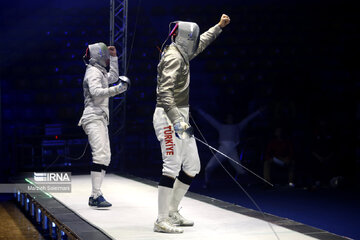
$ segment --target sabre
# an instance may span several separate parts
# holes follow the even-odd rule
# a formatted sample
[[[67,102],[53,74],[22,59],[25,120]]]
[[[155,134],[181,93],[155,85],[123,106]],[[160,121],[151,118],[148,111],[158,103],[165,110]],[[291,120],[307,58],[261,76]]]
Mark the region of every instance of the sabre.
[[[207,143],[198,138],[193,134],[193,130],[191,126],[187,131],[188,135],[192,137],[197,141],[201,143],[211,149],[215,151],[228,159],[232,161],[243,168],[247,171],[249,172],[261,180],[273,187],[274,185],[254,172],[248,168],[241,164],[237,161],[230,157],[224,153],[218,150]]]

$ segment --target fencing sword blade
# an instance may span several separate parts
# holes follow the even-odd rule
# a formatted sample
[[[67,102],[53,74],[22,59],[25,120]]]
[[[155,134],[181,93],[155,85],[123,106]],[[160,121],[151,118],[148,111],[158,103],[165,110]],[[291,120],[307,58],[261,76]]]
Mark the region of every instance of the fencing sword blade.
[[[230,160],[237,164],[252,174],[266,183],[273,187],[274,185],[254,172],[241,164],[237,161],[230,157],[224,153],[218,150],[205,142],[193,135],[191,136],[195,138],[195,140],[201,143],[209,148],[213,150]]]
[[[208,144],[200,129],[199,128],[196,123],[191,114],[190,117],[193,121],[196,128],[197,129],[204,140],[204,141],[201,140],[192,135],[195,139],[196,140],[200,142],[209,148],[212,153],[224,170],[230,177],[239,187],[259,211],[262,215],[263,216],[263,220],[266,221],[272,231],[277,239],[277,240],[281,240],[270,222],[266,220],[265,215],[261,208],[251,196],[241,185],[230,173],[223,165],[216,155],[217,154],[214,154],[213,150],[221,154],[242,167],[259,178],[272,186],[274,186],[273,185],[250,170],[243,166],[239,163],[213,147]]]

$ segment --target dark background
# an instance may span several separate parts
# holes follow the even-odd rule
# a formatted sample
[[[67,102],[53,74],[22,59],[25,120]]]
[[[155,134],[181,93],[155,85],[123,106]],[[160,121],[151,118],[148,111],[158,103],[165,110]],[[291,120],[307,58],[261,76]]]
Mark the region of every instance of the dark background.
[[[360,109],[359,98],[359,27],[358,13],[351,1],[194,1],[138,1],[129,1],[128,43],[130,60],[128,75],[133,84],[127,95],[126,131],[122,136],[125,150],[119,158],[113,148],[112,171],[119,171],[156,180],[161,176],[161,160],[160,149],[152,127],[152,116],[155,105],[156,71],[158,60],[158,50],[167,35],[169,22],[176,20],[196,21],[203,32],[218,22],[222,12],[231,16],[231,23],[211,46],[191,62],[191,94],[190,99],[193,115],[210,144],[217,147],[217,132],[194,109],[201,108],[223,123],[230,112],[237,122],[258,109],[264,109],[261,116],[252,121],[241,135],[241,142],[238,148],[243,163],[262,176],[265,151],[276,127],[283,127],[294,148],[295,174],[296,189],[285,196],[292,201],[300,196],[310,200],[322,196],[336,200],[342,196],[354,196],[358,193],[360,178],[359,161],[360,157],[359,132]],[[88,44],[102,41],[109,44],[109,1],[39,1],[4,2],[0,11],[1,49],[1,179],[5,180],[21,171],[58,170],[68,170],[74,173],[87,172],[92,158],[89,149],[81,160],[71,160],[57,155],[80,156],[87,142],[85,134],[77,124],[83,110],[82,81],[85,69],[82,57]],[[315,178],[313,152],[320,135],[328,140],[321,150],[333,156],[330,166],[325,169],[317,168],[321,173],[326,172],[329,177],[341,176],[343,180],[335,189],[326,180],[319,189],[312,189]],[[242,199],[236,199],[221,186],[229,183],[230,192],[235,189],[225,172],[218,168],[213,175],[213,189],[206,191],[201,189],[203,173],[200,173],[192,189],[203,193],[246,205]],[[253,191],[266,199],[260,182],[248,175],[238,180]],[[337,223],[322,225],[301,217],[307,223],[346,235],[357,236],[354,232],[334,227]],[[280,187],[287,184],[286,173],[281,169],[275,169],[274,180]],[[206,147],[198,145],[201,160],[204,167],[212,155]],[[116,142],[120,136],[114,135],[111,142]],[[314,190],[316,195],[308,194],[309,190]],[[305,196],[298,193],[307,189]],[[231,174],[235,173],[226,162]]]

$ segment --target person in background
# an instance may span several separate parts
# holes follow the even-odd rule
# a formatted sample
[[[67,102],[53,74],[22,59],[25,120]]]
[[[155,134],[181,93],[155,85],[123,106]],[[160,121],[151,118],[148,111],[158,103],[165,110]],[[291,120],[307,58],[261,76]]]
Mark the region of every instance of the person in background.
[[[292,142],[285,136],[283,127],[277,127],[274,132],[274,136],[273,137],[268,144],[266,149],[263,170],[264,177],[267,181],[271,182],[271,178],[273,166],[276,165],[287,169],[288,175],[288,183],[290,187],[295,187],[294,180],[294,166],[293,147]]]
[[[333,134],[330,130],[329,125],[325,120],[319,120],[319,121],[313,133],[313,137],[311,149],[311,161],[309,164],[309,168],[311,168],[311,180],[312,188],[317,188],[321,186],[327,185],[330,183],[330,179],[335,176],[338,171],[336,168],[336,156],[335,152],[337,148],[335,143]]]
[[[234,123],[233,115],[228,114],[226,118],[226,123],[221,123],[211,116],[200,109],[198,109],[199,114],[205,118],[218,132],[219,136],[219,150],[233,159],[240,163],[239,155],[236,147],[240,144],[242,134],[250,122],[259,116],[260,116],[263,109],[260,109],[251,114],[246,117],[241,121],[237,123]],[[207,188],[210,181],[210,178],[215,169],[220,165],[219,161],[220,162],[228,161],[235,170],[238,175],[241,175],[245,173],[244,169],[239,165],[220,154],[216,153],[208,162],[205,168],[205,181],[203,187]]]

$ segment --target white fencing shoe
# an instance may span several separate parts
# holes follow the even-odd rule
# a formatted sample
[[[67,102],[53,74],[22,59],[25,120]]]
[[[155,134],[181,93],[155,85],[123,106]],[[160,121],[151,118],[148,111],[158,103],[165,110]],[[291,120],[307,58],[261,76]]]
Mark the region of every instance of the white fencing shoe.
[[[194,225],[194,221],[186,219],[177,211],[173,212],[169,212],[169,216],[173,225],[180,226],[192,226]]]
[[[170,222],[172,220],[168,219],[165,219],[160,221],[156,220],[156,222],[154,224],[154,230],[155,232],[170,233],[183,233],[183,229],[175,226]]]

